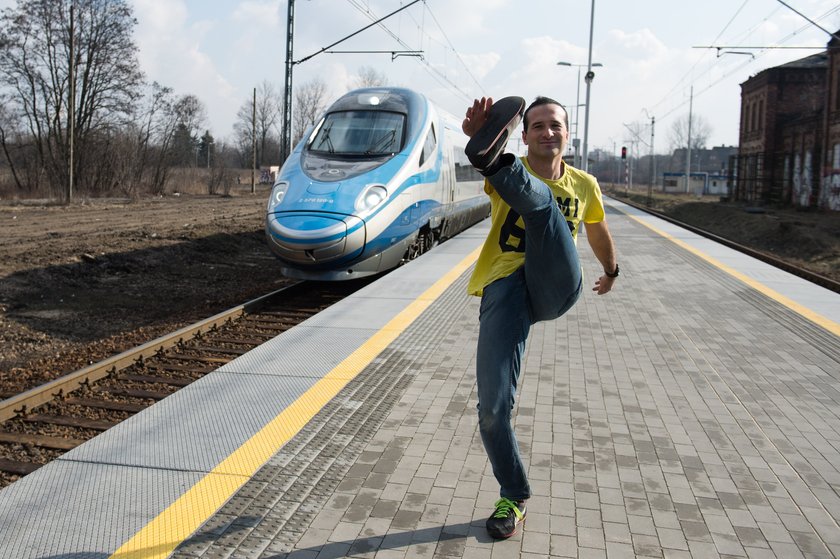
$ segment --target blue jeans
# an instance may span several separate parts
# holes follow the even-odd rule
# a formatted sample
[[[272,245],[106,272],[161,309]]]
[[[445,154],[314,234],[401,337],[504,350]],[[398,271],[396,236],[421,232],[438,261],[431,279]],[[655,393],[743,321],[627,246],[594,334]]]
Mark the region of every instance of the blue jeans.
[[[539,321],[556,319],[573,306],[582,291],[582,277],[577,250],[568,225],[547,185],[527,172],[517,157],[512,165],[504,167],[488,179],[496,191],[523,219],[525,226],[525,264],[511,275],[493,282],[484,288],[480,308],[476,374],[477,378],[479,430],[495,476],[500,485],[500,496],[516,501],[530,498],[530,489],[511,422],[522,357],[531,325]]]

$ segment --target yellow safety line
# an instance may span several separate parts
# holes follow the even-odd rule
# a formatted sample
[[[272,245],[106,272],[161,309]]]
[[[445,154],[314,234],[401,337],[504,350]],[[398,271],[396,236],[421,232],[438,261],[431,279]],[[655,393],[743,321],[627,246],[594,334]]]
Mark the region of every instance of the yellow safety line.
[[[623,212],[629,217],[658,234],[741,281],[756,290],[773,299],[809,320],[840,337],[840,324],[815,312],[770,288],[750,277],[722,263],[710,256],[633,215]]]
[[[113,553],[113,559],[149,559],[166,557],[208,519],[249,480],[251,476],[354,378],[380,353],[386,348],[478,258],[480,247],[465,258],[397,315],[362,345],[302,395],[293,403],[212,470]]]

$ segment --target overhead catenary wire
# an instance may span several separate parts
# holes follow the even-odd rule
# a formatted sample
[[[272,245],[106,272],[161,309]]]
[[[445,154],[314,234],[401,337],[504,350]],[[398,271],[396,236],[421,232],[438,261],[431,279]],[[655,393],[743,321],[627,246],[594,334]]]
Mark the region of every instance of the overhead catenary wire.
[[[455,48],[429,6],[427,2],[424,1],[424,5],[429,14],[446,40],[446,41],[450,48],[480,91],[482,90],[482,86],[470,70],[468,65],[465,63],[460,54]]]
[[[692,74],[695,69],[706,56],[700,56],[697,60],[685,74],[681,77],[667,94],[658,102],[650,108],[654,108],[658,106],[667,99],[677,90],[684,80]],[[749,0],[744,0],[740,6],[731,17],[729,21],[717,35],[712,42],[712,44],[716,43],[718,39],[722,36],[731,25],[746,5],[748,4]]]
[[[732,68],[704,87],[694,92],[695,99],[704,93],[756,61],[770,51],[780,46],[811,26],[810,24],[805,24],[782,38],[772,45],[760,48],[759,52],[754,54],[754,58],[746,60]],[[743,40],[747,39],[755,30],[782,8],[779,6],[760,22],[742,34]],[[665,119],[683,108],[689,102],[684,99],[669,110],[661,114],[657,118]],[[667,100],[671,98],[671,94],[678,88],[685,76],[684,75],[674,88],[657,103],[653,107],[659,106]],[[833,7],[816,19],[818,21],[826,18],[840,10],[840,4]],[[739,41],[732,41],[734,48],[748,48],[741,45]],[[691,82],[692,87],[696,83],[696,79]],[[732,24],[730,20],[726,27]],[[717,38],[721,38],[719,33]]]
[[[695,80],[691,77],[697,67],[702,61],[707,59],[707,54],[702,54],[695,63],[675,84],[657,103],[651,105],[650,109],[655,109],[667,101],[671,99],[673,94],[682,86],[693,85]],[[766,22],[783,8],[776,6],[770,13],[754,25],[740,34],[741,39],[737,38],[732,42],[736,45],[750,36]],[[716,36],[713,43],[720,39],[726,31],[732,24],[750,0],[745,0],[722,29]],[[715,59],[711,61],[711,65],[717,65],[721,62]],[[684,84],[684,83],[688,77],[690,83]]]
[[[780,3],[805,19],[810,23],[826,33],[832,37],[832,38],[840,40],[840,36],[836,35],[836,34],[829,31],[805,15],[782,0],[776,0]]]
[[[417,60],[432,78],[442,86],[455,91],[468,102],[475,98],[467,93],[447,76],[437,69],[425,58]],[[378,26],[390,36],[399,44],[409,50],[415,51],[420,50],[412,47],[406,43],[403,39],[384,24],[380,22]],[[369,6],[363,6],[359,0],[347,0],[349,4],[361,12],[367,17],[373,20],[378,19]],[[462,64],[466,67],[459,54],[457,55]],[[426,0],[423,0],[423,4],[429,9]],[[429,11],[430,15],[434,18],[433,14]],[[437,24],[440,28],[440,24],[435,20]],[[428,34],[423,34],[428,38]]]

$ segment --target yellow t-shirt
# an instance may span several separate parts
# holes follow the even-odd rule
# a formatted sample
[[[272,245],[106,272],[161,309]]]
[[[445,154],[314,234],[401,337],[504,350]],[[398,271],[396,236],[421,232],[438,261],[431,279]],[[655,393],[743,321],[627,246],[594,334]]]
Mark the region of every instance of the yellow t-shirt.
[[[481,251],[468,285],[468,294],[480,296],[486,286],[498,279],[508,276],[524,264],[525,255],[524,248],[525,229],[521,217],[505,203],[486,179],[484,188],[491,200],[491,229]],[[528,172],[541,180],[548,185],[565,217],[576,243],[580,223],[595,223],[603,221],[605,216],[601,192],[595,177],[585,172],[565,164],[563,176],[555,181],[538,176],[529,166],[526,157],[521,158]]]

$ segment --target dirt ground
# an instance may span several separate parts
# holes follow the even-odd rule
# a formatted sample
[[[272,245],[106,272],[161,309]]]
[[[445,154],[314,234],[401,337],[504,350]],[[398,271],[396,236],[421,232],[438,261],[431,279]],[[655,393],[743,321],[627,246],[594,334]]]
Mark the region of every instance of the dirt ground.
[[[98,200],[69,206],[0,202],[0,397],[12,395],[20,385],[33,386],[144,342],[284,285],[278,261],[271,255],[264,241],[263,224],[267,187],[262,187],[255,196],[244,190],[227,197],[186,195],[142,200]],[[770,251],[840,281],[840,215],[820,212],[772,211],[757,213],[735,204],[721,204],[717,200],[668,197],[658,200],[659,207],[679,218],[760,250]]]
[[[264,240],[263,225],[267,186],[253,196],[248,191],[230,196],[172,196],[139,201],[99,200],[67,207],[29,203],[13,205],[0,202],[0,397],[6,395],[23,380],[31,386],[124,350],[268,292],[285,284],[278,261],[271,255]]]

